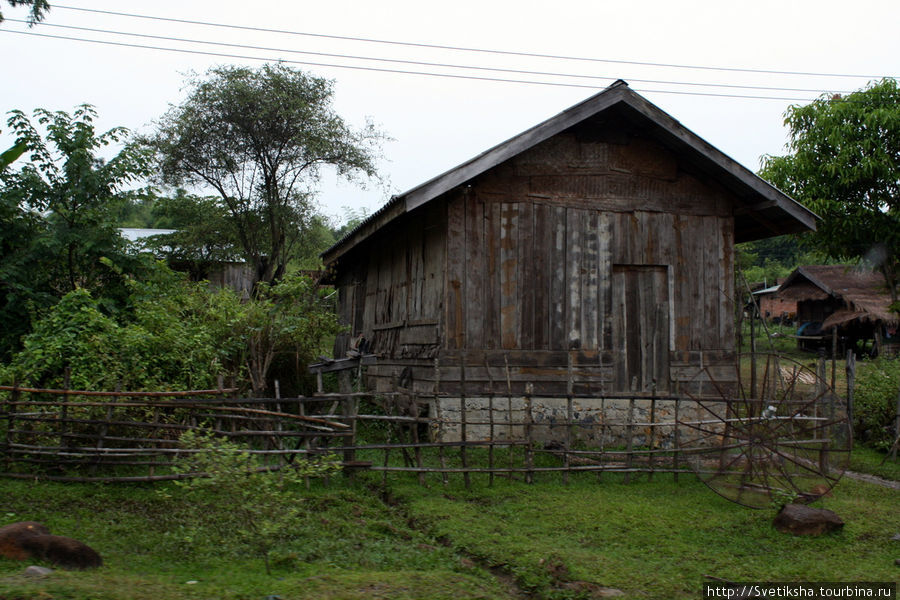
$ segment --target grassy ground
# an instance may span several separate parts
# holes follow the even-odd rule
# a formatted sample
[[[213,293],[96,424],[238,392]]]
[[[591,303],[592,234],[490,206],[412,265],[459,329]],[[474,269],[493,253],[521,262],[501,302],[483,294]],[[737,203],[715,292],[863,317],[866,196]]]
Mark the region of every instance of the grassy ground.
[[[775,510],[749,510],[722,499],[688,475],[675,484],[669,475],[623,485],[621,475],[582,475],[564,487],[557,478],[530,485],[500,478],[489,488],[486,477],[473,477],[473,490],[466,492],[458,476],[446,487],[435,478],[422,488],[411,478],[393,478],[388,490],[378,489],[378,478],[364,475],[353,485],[341,477],[296,493],[307,509],[284,541],[272,553],[273,573],[267,576],[262,559],[249,555],[224,532],[212,525],[188,541],[178,494],[166,501],[150,486],[68,485],[0,479],[0,525],[21,520],[42,520],[56,533],[81,539],[101,552],[106,562],[100,570],[84,572],[56,571],[46,579],[28,580],[21,575],[24,563],[0,559],[0,600],[17,598],[98,599],[237,598],[260,599],[274,594],[285,600],[293,598],[591,598],[603,587],[619,588],[632,598],[696,598],[706,575],[732,580],[894,581],[898,579],[898,544],[889,540],[897,530],[897,491],[844,479],[822,506],[835,510],[848,523],[842,533],[811,539],[780,535],[770,525]],[[210,523],[228,506],[209,506]]]
[[[874,450],[861,445],[857,445],[851,454],[851,458],[848,470],[870,474],[889,480],[900,481],[900,458],[897,460],[885,459],[885,453]]]
[[[542,597],[566,597],[572,582],[622,589],[631,598],[697,598],[706,575],[734,581],[781,581],[894,580],[899,576],[894,561],[897,550],[889,545],[896,528],[896,491],[845,481],[823,505],[840,513],[847,523],[843,533],[819,538],[796,538],[775,532],[770,523],[775,511],[753,511],[723,500],[689,477],[677,485],[664,478],[653,482],[597,484],[586,480],[569,486],[538,485],[523,493],[521,484],[500,484],[468,493],[456,487],[438,495],[415,487],[404,488],[409,509],[434,532],[454,540],[456,546],[489,564],[503,566],[517,575],[520,585]]]
[[[151,487],[131,486],[70,485],[0,480],[0,524],[31,519],[45,523],[54,533],[77,538],[100,551],[106,564],[100,570],[85,572],[56,572],[45,580],[29,580],[21,576],[24,564],[0,558],[0,599],[27,598],[89,599],[262,598],[272,594],[285,598],[504,598],[504,588],[488,572],[462,560],[453,550],[436,542],[432,537],[410,528],[400,513],[382,503],[378,495],[363,486],[349,487],[340,479],[329,488],[298,490],[298,502],[305,495],[306,513],[296,524],[289,539],[272,553],[273,573],[267,576],[263,561],[235,545],[227,533],[212,527],[189,541],[179,515],[178,497],[162,501]],[[229,507],[209,506],[210,516]]]

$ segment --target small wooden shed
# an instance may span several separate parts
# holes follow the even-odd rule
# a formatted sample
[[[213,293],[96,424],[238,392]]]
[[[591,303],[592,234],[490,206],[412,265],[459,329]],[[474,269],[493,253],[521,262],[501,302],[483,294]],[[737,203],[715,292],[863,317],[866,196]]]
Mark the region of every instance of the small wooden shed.
[[[605,90],[411,190],[397,196],[322,255],[339,293],[339,313],[350,332],[336,341],[335,357],[343,357],[352,338],[361,335],[378,360],[368,371],[370,387],[388,390],[401,374],[410,387],[425,392],[458,390],[464,364],[466,391],[471,395],[491,386],[521,394],[526,381],[542,394],[566,394],[569,375],[578,394],[617,391],[676,392],[695,382],[701,365],[722,380],[734,380],[734,331],[733,252],[735,243],[815,228],[815,215],[685,128],[679,122],[619,81]]]

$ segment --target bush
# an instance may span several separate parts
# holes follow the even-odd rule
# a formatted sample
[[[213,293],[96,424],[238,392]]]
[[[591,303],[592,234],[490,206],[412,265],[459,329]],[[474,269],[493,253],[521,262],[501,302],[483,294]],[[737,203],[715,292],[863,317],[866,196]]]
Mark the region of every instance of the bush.
[[[118,385],[125,390],[184,390],[216,388],[219,375],[232,378],[240,387],[251,387],[256,394],[264,393],[274,360],[288,355],[299,370],[316,356],[322,339],[332,337],[339,329],[336,317],[321,297],[321,293],[309,278],[290,276],[274,286],[261,285],[257,297],[244,301],[231,289],[210,290],[206,283],[189,283],[184,276],[159,264],[141,280],[127,279],[128,296],[125,308],[111,310],[105,301],[80,288],[68,293],[34,324],[33,331],[23,339],[23,347],[7,365],[0,365],[0,382],[36,387],[63,388],[66,369],[70,369],[69,389],[112,390]]]
[[[900,392],[900,359],[887,359],[883,358],[866,363],[861,363],[857,376],[854,395],[854,405],[853,426],[856,439],[877,449],[886,450],[890,448],[897,434],[894,429],[897,410],[897,399]]]
[[[112,312],[105,308],[104,298],[96,298],[87,290],[79,288],[67,294],[41,318],[35,322],[33,331],[24,338],[22,350],[13,356],[9,365],[0,368],[0,379],[36,387],[62,388],[64,384],[66,368],[70,370],[69,389],[112,390],[118,385],[127,390],[147,390],[215,388],[219,376],[235,362],[231,326],[241,308],[239,297],[227,291],[210,292],[204,284],[190,284],[161,265],[159,273],[143,282],[128,280],[128,308]]]
[[[303,512],[299,494],[305,478],[326,476],[341,469],[335,456],[327,455],[315,460],[297,460],[273,470],[267,467],[258,454],[253,454],[245,447],[221,437],[215,437],[211,434],[188,431],[180,439],[180,446],[189,452],[179,458],[175,468],[175,473],[188,474],[204,473],[204,476],[175,481],[175,485],[184,496],[188,522],[183,529],[185,542],[191,543],[200,535],[208,535],[211,531],[239,545],[263,559],[269,573],[269,554],[277,543],[293,537]],[[169,492],[161,491],[163,497],[170,497]]]

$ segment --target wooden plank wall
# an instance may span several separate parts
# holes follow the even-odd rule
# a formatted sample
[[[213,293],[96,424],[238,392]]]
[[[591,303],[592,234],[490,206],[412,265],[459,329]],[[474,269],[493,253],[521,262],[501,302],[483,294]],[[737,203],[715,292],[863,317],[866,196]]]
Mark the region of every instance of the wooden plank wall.
[[[638,389],[676,390],[694,385],[698,366],[710,367],[715,377],[729,378],[733,351],[733,201],[715,184],[681,169],[676,157],[652,141],[593,130],[563,133],[427,205],[430,216],[411,214],[406,226],[377,237],[392,249],[378,248],[369,259],[363,323],[375,323],[376,350],[385,356],[374,371],[376,377],[395,377],[401,367],[411,367],[416,386],[431,392],[434,376],[432,340],[441,344],[442,387],[452,388],[461,359],[468,365],[466,380],[470,395],[500,382],[533,381],[539,392],[564,393],[567,369],[576,370],[576,392],[629,391],[638,375]],[[615,293],[641,318],[638,337],[628,340],[621,323],[617,331]],[[390,335],[424,319],[439,338],[416,334],[413,338],[422,343],[415,348]],[[418,235],[426,220],[447,233]],[[446,285],[437,285],[430,275],[443,267]],[[633,356],[635,347],[652,348],[639,360]],[[435,248],[439,238],[445,252]],[[422,251],[423,261],[412,256]]]
[[[346,349],[346,339],[361,334],[369,341],[371,351],[388,359],[430,358],[436,355],[439,346],[444,287],[446,225],[445,212],[440,205],[430,205],[411,215],[407,222],[389,226],[346,261],[346,266],[341,269],[337,284],[340,293],[338,307],[341,323],[349,328],[349,332],[338,339],[335,346],[336,356],[342,356]]]

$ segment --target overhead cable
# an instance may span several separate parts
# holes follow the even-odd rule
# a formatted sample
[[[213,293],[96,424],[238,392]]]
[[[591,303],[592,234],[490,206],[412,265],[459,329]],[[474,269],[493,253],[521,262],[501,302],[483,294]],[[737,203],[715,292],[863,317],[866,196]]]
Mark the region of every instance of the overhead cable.
[[[505,68],[397,59],[289,49],[261,46],[147,34],[61,24],[43,23],[38,28],[50,27],[130,37],[243,49],[344,59],[442,68],[446,68],[549,77],[557,77],[599,81],[614,81],[615,77]],[[823,93],[824,89],[795,88],[717,83],[709,83],[629,78],[629,82],[645,84],[687,86],[697,87],[807,93]],[[28,23],[24,20],[7,18],[9,22]],[[847,91],[829,90],[830,93],[851,93]]]
[[[269,57],[263,57],[158,46],[39,33],[31,31],[19,31],[0,29],[0,33],[4,33],[116,46],[226,58],[333,68],[411,75],[482,81],[587,89],[598,90],[605,86],[588,85],[573,83],[518,79],[509,79],[483,76],[384,68],[380,67],[326,63]],[[729,98],[807,102],[811,101],[811,98],[733,94],[695,91],[640,88],[634,88],[638,92]],[[614,78],[608,78],[609,82]]]
[[[877,75],[796,71],[678,64],[572,56],[446,45],[327,34],[258,27],[147,15],[97,9],[93,9],[54,4],[52,8],[67,10],[151,20],[251,31],[369,43],[422,48],[512,56],[547,59],[672,68],[769,74],[801,76],[859,78],[870,79],[878,79],[891,76],[881,74]]]

